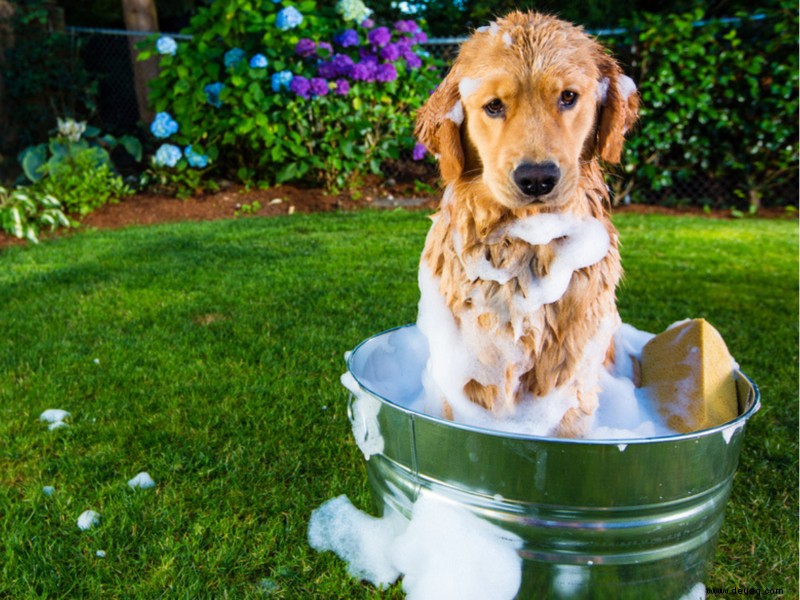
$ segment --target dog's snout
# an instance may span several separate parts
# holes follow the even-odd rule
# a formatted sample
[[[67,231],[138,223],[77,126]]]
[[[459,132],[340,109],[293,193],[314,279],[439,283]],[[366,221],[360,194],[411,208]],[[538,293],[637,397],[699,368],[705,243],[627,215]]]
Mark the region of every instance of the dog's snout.
[[[546,195],[554,189],[560,177],[560,170],[558,166],[551,162],[544,163],[523,163],[516,168],[513,173],[513,177],[514,181],[522,193],[527,196],[535,198]]]

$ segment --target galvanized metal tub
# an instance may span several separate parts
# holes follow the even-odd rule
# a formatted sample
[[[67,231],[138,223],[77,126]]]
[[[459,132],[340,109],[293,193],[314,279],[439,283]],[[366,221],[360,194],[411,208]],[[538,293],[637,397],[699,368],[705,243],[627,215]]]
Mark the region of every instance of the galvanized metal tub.
[[[427,344],[414,325],[381,333],[360,344],[348,357],[348,370],[359,386],[359,406],[354,408],[355,395],[351,400],[350,416],[354,426],[372,435],[366,468],[375,506],[379,511],[388,506],[409,518],[413,503],[422,491],[458,505],[522,538],[522,580],[517,598],[677,599],[705,581],[706,569],[713,555],[743,441],[745,423],[760,407],[759,389],[744,375],[738,374],[739,418],[722,426],[689,434],[637,440],[573,440],[529,437],[461,425],[414,411],[397,403],[391,396],[412,396],[421,389],[421,374],[427,359]]]

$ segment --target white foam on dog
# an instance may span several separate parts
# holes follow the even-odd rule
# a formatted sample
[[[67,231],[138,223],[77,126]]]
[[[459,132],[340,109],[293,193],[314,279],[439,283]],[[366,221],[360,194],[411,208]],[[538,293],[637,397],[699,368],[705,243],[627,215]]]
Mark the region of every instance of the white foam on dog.
[[[634,81],[629,77],[625,75],[621,75],[618,79],[617,87],[621,97],[626,100],[637,91],[637,87]]]
[[[455,102],[455,103],[449,112],[445,114],[446,119],[451,121],[460,127],[464,120],[464,111],[462,102],[459,100]]]
[[[100,514],[92,510],[86,510],[78,517],[77,524],[80,530],[88,530],[98,525],[100,520]]]
[[[328,501],[312,513],[308,533],[309,544],[318,551],[331,550],[348,563],[348,572],[354,577],[369,581],[381,589],[403,576],[403,588],[409,600],[483,600],[487,598],[502,600],[515,598],[521,581],[521,559],[517,552],[522,543],[518,537],[476,516],[463,507],[454,506],[430,495],[424,494],[413,504],[410,520],[387,508],[383,518],[372,517],[356,509],[344,495]]]
[[[151,476],[146,472],[141,472],[127,482],[129,487],[133,489],[149,489],[155,487],[155,483]]]
[[[479,79],[464,77],[459,83],[458,87],[460,95],[462,101],[466,101],[468,97],[472,95],[480,86],[483,80]]]
[[[596,97],[597,101],[604,105],[606,101],[607,97],[608,89],[609,85],[609,81],[608,77],[602,77],[598,82],[596,89]]]
[[[508,239],[520,239],[531,245],[549,245],[555,253],[545,277],[534,277],[526,264],[521,267],[525,272],[494,266],[483,252],[467,254],[457,231],[453,235],[454,249],[469,279],[489,281],[504,285],[514,279],[524,292],[513,295],[514,308],[498,328],[510,322],[515,339],[500,332],[495,336],[477,326],[477,316],[484,313],[497,314],[497,308],[478,286],[470,297],[470,305],[458,324],[440,290],[441,282],[424,262],[420,266],[418,276],[420,295],[417,324],[428,343],[430,358],[422,379],[426,394],[421,404],[429,414],[442,417],[445,399],[456,421],[480,427],[538,436],[551,435],[558,427],[565,413],[578,405],[577,390],[564,387],[554,389],[547,396],[525,398],[508,414],[491,413],[469,400],[464,392],[464,386],[471,380],[483,382],[503,382],[507,365],[520,365],[520,376],[529,359],[519,340],[526,330],[544,327],[539,309],[558,300],[565,293],[576,270],[596,264],[606,256],[611,246],[610,236],[604,224],[595,218],[581,218],[570,214],[559,213],[533,215],[516,221],[490,236],[486,243],[496,244]],[[577,367],[577,381],[588,382],[598,379],[609,342],[619,324],[615,318],[601,322],[594,340],[590,340]],[[478,354],[502,356],[504,360],[491,363]],[[449,219],[447,211],[442,211],[435,219]],[[447,190],[443,202],[446,206],[451,191]]]

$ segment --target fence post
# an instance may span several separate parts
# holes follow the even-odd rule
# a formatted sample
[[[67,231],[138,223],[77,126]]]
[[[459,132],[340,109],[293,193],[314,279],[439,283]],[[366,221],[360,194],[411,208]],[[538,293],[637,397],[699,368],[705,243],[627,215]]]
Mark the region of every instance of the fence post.
[[[158,60],[154,57],[145,61],[137,60],[138,52],[135,45],[143,39],[144,36],[129,36],[128,41],[130,58],[134,77],[134,83],[140,120],[144,123],[149,123],[153,117],[153,112],[148,103],[148,82],[158,76]],[[158,31],[157,13],[154,0],[121,0],[126,30],[133,31],[151,32]]]

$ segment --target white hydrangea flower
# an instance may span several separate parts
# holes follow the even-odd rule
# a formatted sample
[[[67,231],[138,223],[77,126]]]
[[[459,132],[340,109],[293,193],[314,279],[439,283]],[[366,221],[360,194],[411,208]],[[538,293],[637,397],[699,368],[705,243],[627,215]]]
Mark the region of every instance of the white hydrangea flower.
[[[355,21],[356,23],[360,23],[369,18],[373,11],[367,7],[361,0],[339,0],[336,7],[337,11],[345,21]]]
[[[78,142],[86,129],[87,125],[86,121],[78,122],[71,118],[64,119],[58,118],[58,129],[59,135],[66,137],[70,142]]]

